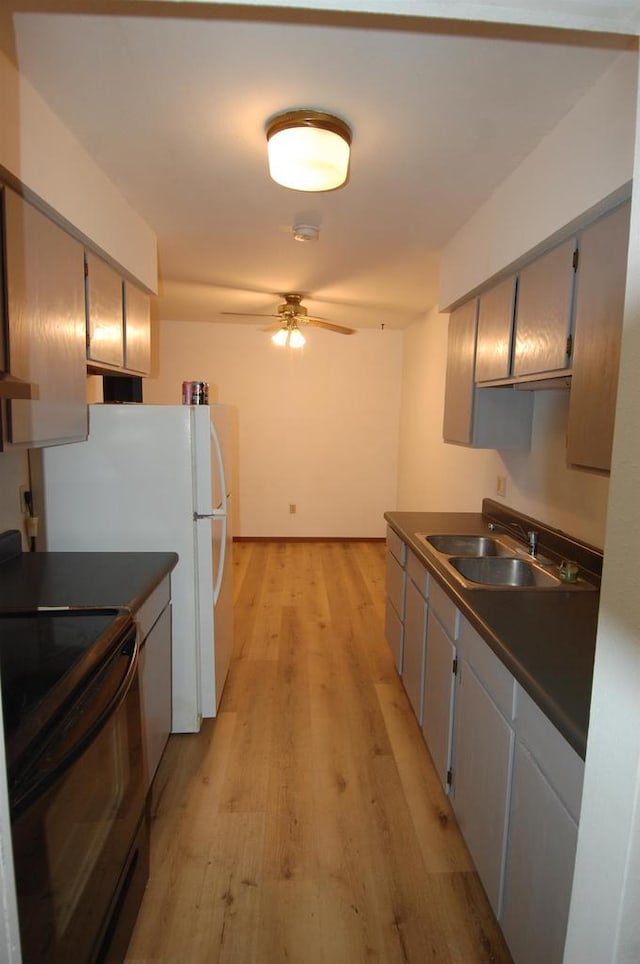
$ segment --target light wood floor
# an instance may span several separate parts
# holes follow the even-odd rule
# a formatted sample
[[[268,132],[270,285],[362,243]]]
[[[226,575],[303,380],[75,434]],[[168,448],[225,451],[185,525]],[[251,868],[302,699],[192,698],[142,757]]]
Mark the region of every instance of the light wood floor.
[[[395,964],[511,962],[438,780],[384,640],[384,546],[380,543],[257,543],[235,544],[236,645],[218,719],[206,721],[200,734],[172,736],[157,776],[154,795],[150,879],[126,961],[226,964]]]

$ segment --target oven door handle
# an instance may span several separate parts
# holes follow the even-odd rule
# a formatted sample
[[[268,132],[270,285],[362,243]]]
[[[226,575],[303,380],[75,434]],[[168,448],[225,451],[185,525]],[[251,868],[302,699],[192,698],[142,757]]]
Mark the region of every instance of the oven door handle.
[[[132,630],[97,672],[85,691],[59,723],[39,754],[22,773],[11,789],[11,814],[13,819],[41,797],[52,786],[59,781],[96,738],[123,703],[135,679],[138,667],[139,646],[137,633]],[[124,670],[120,662],[124,656],[128,660]]]

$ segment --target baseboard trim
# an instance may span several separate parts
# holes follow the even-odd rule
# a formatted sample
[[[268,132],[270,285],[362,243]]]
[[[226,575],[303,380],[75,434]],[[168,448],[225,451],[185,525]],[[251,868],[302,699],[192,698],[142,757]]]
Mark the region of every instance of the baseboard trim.
[[[334,542],[338,543],[349,542],[361,542],[384,543],[386,537],[371,537],[349,536],[345,537],[329,536],[303,536],[299,537],[279,536],[233,536],[233,542],[280,542],[284,543],[305,542]]]

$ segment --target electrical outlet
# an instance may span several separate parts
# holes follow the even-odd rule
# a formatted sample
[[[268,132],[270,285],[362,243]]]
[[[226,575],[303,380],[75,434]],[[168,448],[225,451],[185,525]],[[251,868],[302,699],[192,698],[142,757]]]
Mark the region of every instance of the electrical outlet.
[[[25,495],[30,491],[29,486],[25,485],[21,485],[19,488],[20,512],[24,515],[28,515],[29,513],[27,502],[25,499]]]
[[[497,476],[496,491],[497,495],[502,497],[506,497],[506,476]]]
[[[289,504],[289,513],[292,514],[296,514],[297,510],[297,508],[296,504]]]

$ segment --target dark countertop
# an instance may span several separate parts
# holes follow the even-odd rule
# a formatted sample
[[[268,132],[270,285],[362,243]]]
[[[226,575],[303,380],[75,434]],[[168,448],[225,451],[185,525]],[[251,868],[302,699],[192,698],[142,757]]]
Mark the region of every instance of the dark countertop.
[[[8,611],[62,606],[127,608],[134,614],[178,562],[178,554],[171,552],[38,552],[20,554],[0,564],[0,610]]]
[[[584,760],[586,749],[599,601],[599,592],[556,589],[535,591],[514,589],[501,591],[464,588],[453,579],[434,557],[428,555],[413,533],[487,533],[487,520],[479,513],[447,513],[387,512],[384,518],[436,578],[464,615],[523,687]]]

